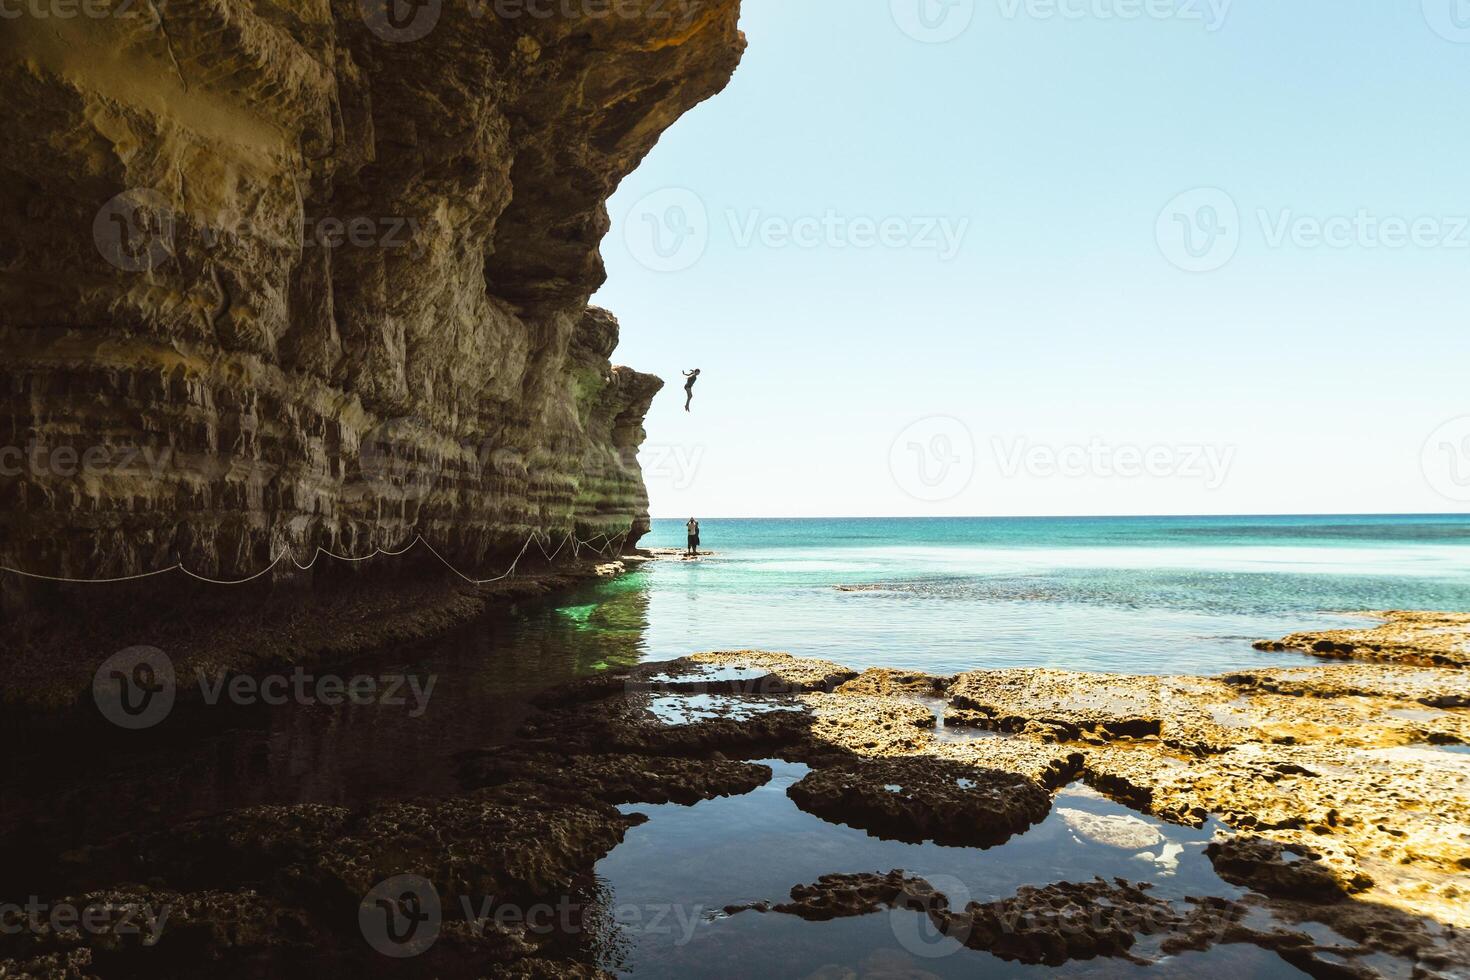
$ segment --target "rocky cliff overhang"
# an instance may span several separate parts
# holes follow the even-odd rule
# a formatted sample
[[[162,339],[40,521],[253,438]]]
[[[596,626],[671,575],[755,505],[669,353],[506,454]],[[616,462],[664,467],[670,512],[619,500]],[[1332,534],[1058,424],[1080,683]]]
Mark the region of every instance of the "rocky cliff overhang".
[[[534,533],[635,540],[646,526],[646,498],[635,455],[657,379],[609,365],[618,325],[587,301],[605,277],[597,246],[610,227],[604,202],[671,123],[727,83],[743,49],[736,0],[91,0],[29,6],[0,31],[0,127],[0,393],[0,565],[78,579],[131,575],[177,564],[221,579],[253,574],[284,554],[306,561],[320,548],[349,556],[396,549],[419,534],[468,571],[494,571]]]

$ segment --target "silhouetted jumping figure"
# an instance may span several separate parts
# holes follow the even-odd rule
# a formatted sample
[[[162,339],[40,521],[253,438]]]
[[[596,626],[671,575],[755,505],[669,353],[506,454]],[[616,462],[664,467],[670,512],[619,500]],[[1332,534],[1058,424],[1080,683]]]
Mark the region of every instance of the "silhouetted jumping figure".
[[[685,371],[681,373],[688,379],[685,384],[686,398],[686,404],[685,409],[688,413],[692,402],[693,392],[693,388],[701,373],[701,369],[694,369],[691,371]]]

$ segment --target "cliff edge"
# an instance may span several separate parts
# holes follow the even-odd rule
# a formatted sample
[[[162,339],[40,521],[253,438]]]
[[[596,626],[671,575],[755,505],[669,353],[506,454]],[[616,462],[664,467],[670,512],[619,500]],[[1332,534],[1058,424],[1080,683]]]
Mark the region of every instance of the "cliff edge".
[[[610,364],[618,324],[587,301],[605,277],[597,246],[610,226],[604,202],[680,114],[723,88],[741,57],[737,0],[632,0],[586,4],[367,0],[115,0],[97,0],[60,16],[20,15],[1,34],[0,173],[0,564],[43,575],[90,579],[136,575],[174,565],[223,580],[251,576],[286,554],[306,564],[320,548],[349,557],[399,549],[419,535],[470,576],[499,574],[532,535],[632,542],[647,529],[646,495],[636,461],[644,414],[661,380]],[[5,575],[6,596],[38,587]],[[306,576],[286,562],[276,574]]]

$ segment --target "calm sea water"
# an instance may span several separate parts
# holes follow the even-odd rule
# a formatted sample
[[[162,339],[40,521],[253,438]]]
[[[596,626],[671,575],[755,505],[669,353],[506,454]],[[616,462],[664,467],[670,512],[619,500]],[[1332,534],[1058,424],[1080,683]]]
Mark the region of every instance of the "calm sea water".
[[[631,592],[646,606],[645,654],[655,660],[703,649],[769,648],[834,659],[852,666],[906,666],[941,672],[987,667],[1042,666],[1098,671],[1209,673],[1271,662],[1303,663],[1299,656],[1257,654],[1249,643],[1304,628],[1361,624],[1346,612],[1392,608],[1470,610],[1470,516],[987,519],[702,520],[703,547],[718,554],[697,563],[665,562],[605,588],[599,601],[615,603]],[[683,520],[660,520],[644,543],[651,547],[683,547]]]

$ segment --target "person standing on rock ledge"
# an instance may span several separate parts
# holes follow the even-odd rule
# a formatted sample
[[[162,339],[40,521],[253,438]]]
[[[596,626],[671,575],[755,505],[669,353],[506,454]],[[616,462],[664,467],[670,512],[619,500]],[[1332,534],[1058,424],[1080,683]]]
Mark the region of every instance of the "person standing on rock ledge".
[[[688,537],[686,553],[686,557],[693,557],[697,556],[700,543],[699,523],[695,518],[691,517],[686,526]]]
[[[689,413],[693,394],[693,388],[701,373],[701,369],[692,369],[694,370],[681,372],[688,379],[685,385],[686,397],[686,403],[685,410]]]

